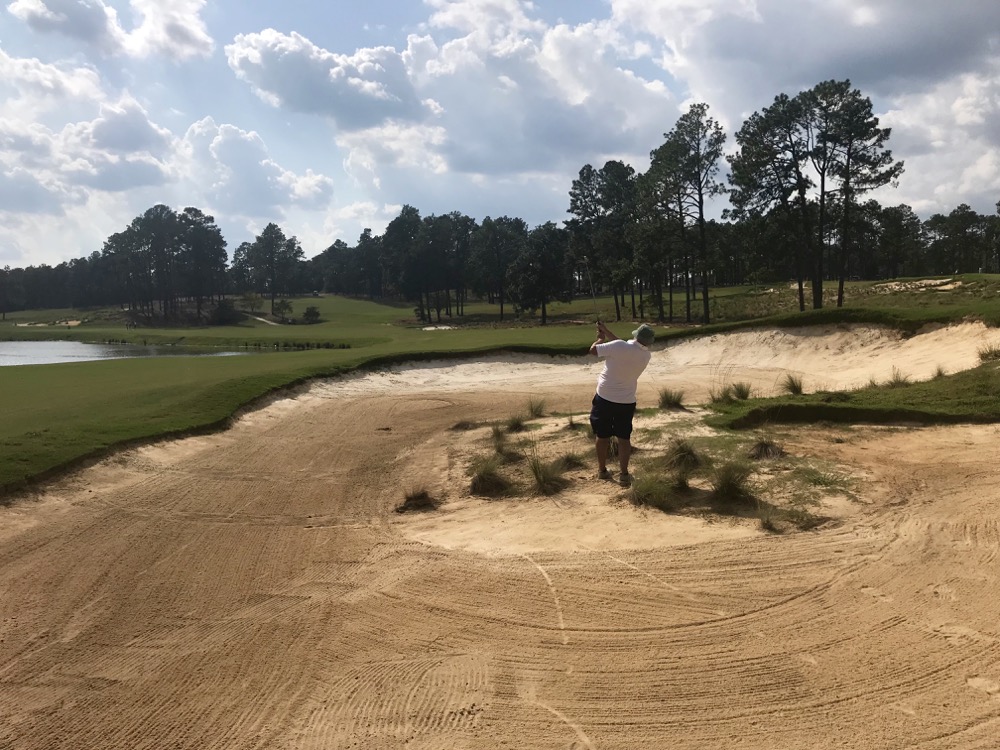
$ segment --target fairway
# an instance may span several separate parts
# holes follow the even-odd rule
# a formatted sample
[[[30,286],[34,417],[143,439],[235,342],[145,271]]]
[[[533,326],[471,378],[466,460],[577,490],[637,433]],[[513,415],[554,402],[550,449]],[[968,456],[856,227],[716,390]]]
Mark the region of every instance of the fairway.
[[[853,477],[853,494],[823,496],[815,507],[828,521],[808,532],[768,534],[750,519],[680,516],[633,507],[621,486],[597,480],[587,439],[575,435],[587,465],[569,472],[570,486],[560,494],[489,500],[469,495],[467,460],[482,447],[489,425],[524,411],[528,398],[545,398],[547,413],[529,433],[540,444],[563,430],[569,414],[584,422],[599,367],[593,358],[497,354],[484,358],[410,363],[316,381],[241,416],[229,430],[122,451],[0,511],[0,747],[11,750],[408,748],[413,750],[514,749],[753,748],[983,750],[995,748],[1000,730],[1000,529],[995,508],[1000,477],[998,427],[818,426],[782,428],[789,454],[838,466]],[[724,333],[657,346],[639,388],[639,407],[654,407],[659,388],[683,389],[689,404],[705,403],[712,388],[741,380],[769,396],[788,373],[801,377],[809,390],[854,388],[900,371],[916,381],[973,367],[983,344],[1000,343],[999,331],[968,322],[908,337],[883,328],[834,326]],[[693,412],[643,414],[636,434],[705,435],[709,430]],[[444,502],[433,513],[395,514],[405,493],[422,486]]]

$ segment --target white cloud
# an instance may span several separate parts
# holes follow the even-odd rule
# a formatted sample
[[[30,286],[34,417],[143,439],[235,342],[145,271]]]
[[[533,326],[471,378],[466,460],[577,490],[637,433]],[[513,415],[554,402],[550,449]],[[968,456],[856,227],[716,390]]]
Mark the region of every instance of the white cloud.
[[[285,169],[271,158],[259,133],[243,130],[231,124],[218,125],[209,116],[192,125],[185,136],[182,150],[184,154],[182,170],[193,184],[205,186],[205,195],[215,209],[244,217],[267,217],[296,204],[313,208],[325,206],[333,197],[333,182],[327,177],[309,170],[303,176]]]
[[[118,103],[102,105],[100,117],[88,124],[89,137],[94,147],[112,152],[146,152],[152,155],[163,155],[171,146],[172,136],[169,130],[159,126],[151,121],[147,112],[135,99],[126,94]]]
[[[85,67],[74,67],[45,63],[36,58],[16,58],[10,56],[0,48],[0,91],[4,86],[26,101],[30,100],[36,110],[68,98],[87,100],[100,100],[104,98],[99,76],[95,70]]]
[[[38,32],[57,32],[84,42],[105,54],[125,53],[135,57],[146,57],[157,54],[180,60],[198,56],[207,56],[213,51],[214,44],[200,16],[206,0],[130,0],[131,11],[142,20],[134,30],[126,31],[119,22],[117,11],[102,0],[15,0],[8,6],[8,11]]]
[[[62,214],[62,196],[59,190],[45,185],[32,173],[22,168],[15,168],[9,171],[0,171],[0,214],[26,213],[31,214]]]
[[[122,47],[126,36],[119,24],[116,11],[101,0],[17,0],[6,7],[10,12],[38,32],[58,32],[81,40],[104,52],[114,52]]]
[[[423,107],[412,88],[400,55],[388,47],[362,49],[351,55],[336,54],[319,48],[299,33],[284,35],[270,28],[259,33],[239,35],[225,48],[229,64],[238,77],[248,82],[265,101],[291,110],[329,116],[343,129],[351,130],[376,125],[390,119],[414,119],[421,115]]]
[[[161,53],[173,59],[184,59],[212,54],[214,44],[200,16],[206,0],[130,0],[135,12],[142,16],[142,23],[126,38],[125,47],[131,54],[142,57]]]

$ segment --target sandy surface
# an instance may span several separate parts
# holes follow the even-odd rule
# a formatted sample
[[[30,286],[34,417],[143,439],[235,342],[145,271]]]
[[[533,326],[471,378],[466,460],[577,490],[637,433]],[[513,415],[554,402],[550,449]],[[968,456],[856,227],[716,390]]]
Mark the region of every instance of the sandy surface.
[[[0,512],[0,748],[6,750],[146,748],[404,748],[432,750],[475,748],[853,748],[992,749],[1000,746],[1000,432],[997,427],[790,429],[783,440],[789,453],[836,462],[863,478],[855,498],[829,502],[830,521],[814,531],[769,536],[750,522],[667,515],[637,509],[625,501],[625,491],[581,468],[559,496],[490,501],[469,496],[465,461],[487,429],[451,430],[460,420],[483,424],[522,411],[529,396],[544,397],[549,409],[583,416],[599,366],[590,360],[497,357],[477,362],[440,362],[327,381],[245,416],[229,431],[121,453]],[[661,387],[681,388],[693,403],[721,383],[743,380],[768,393],[786,371],[801,375],[807,389],[847,387],[900,372],[916,379],[975,365],[977,350],[1000,335],[972,323],[906,338],[868,328],[746,332],[690,341],[656,352],[638,399],[652,406]],[[440,510],[421,514],[393,513],[406,491],[419,485],[445,500]],[[657,428],[682,435],[705,431],[694,414],[660,416]],[[535,440],[554,439],[562,417],[542,419]]]

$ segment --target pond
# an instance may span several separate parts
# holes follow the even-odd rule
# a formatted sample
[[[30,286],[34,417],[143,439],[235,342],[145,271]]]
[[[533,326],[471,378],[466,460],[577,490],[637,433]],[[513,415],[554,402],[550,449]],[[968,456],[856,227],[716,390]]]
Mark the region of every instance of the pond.
[[[233,356],[243,352],[207,350],[202,348],[175,346],[154,346],[131,344],[96,344],[68,341],[0,341],[0,367],[36,364],[47,364],[128,358],[140,358],[174,356]]]

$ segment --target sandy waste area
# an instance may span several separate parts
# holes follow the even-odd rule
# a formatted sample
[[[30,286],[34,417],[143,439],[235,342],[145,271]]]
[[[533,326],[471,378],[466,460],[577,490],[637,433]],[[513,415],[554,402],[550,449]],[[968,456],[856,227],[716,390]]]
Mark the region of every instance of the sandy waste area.
[[[318,383],[243,415],[225,432],[124,451],[0,509],[0,746],[3,750],[404,748],[414,750],[702,748],[996,750],[1000,739],[1000,426],[804,426],[772,428],[788,456],[755,463],[754,487],[776,506],[799,502],[816,523],[769,532],[753,515],[719,515],[704,507],[669,513],[632,504],[628,488],[600,480],[583,424],[600,366],[594,359],[512,356],[404,365]],[[678,437],[740,454],[755,435],[717,436],[700,419],[710,390],[739,380],[768,395],[789,372],[801,378],[806,390],[852,388],[899,373],[917,380],[976,366],[979,347],[1000,342],[1000,333],[972,322],[906,337],[875,327],[840,327],[731,333],[656,347],[640,384],[639,407],[653,407],[662,388],[683,390],[688,411],[654,411],[636,418],[634,474]],[[577,454],[584,462],[565,471],[563,491],[491,499],[471,494],[469,464],[491,450],[492,425],[524,412],[530,399],[545,400],[545,414],[509,440],[521,457],[504,468],[523,479],[530,460]],[[440,503],[435,511],[396,513],[406,494],[421,489]]]

